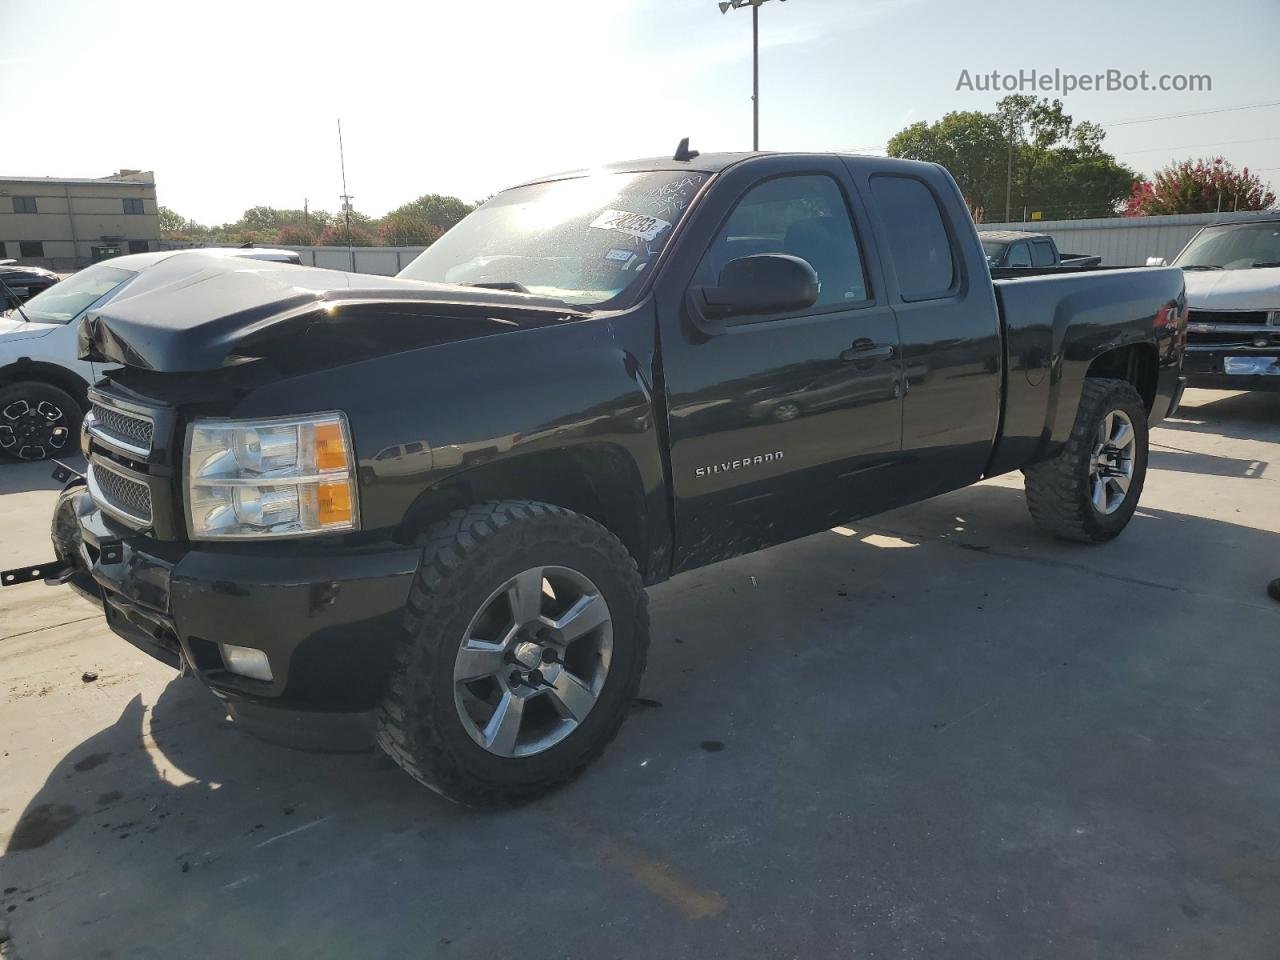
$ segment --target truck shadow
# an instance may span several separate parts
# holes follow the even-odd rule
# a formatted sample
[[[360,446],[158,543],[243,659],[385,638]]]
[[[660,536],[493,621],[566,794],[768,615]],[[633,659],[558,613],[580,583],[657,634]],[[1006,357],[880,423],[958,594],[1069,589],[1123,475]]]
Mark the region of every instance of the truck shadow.
[[[55,465],[52,461],[24,462],[0,458],[0,495],[44,490],[57,491],[63,485],[51,479]],[[76,452],[59,459],[78,472],[83,473],[86,468],[85,459]]]
[[[1268,461],[1218,456],[1175,447],[1152,440],[1148,461],[1150,469],[1199,474],[1207,476],[1232,477],[1251,479],[1262,479],[1270,465]]]
[[[481,893],[510,872],[512,855],[545,864],[557,904],[576,897],[584,918],[633,894],[657,868],[641,858],[632,879],[614,876],[637,858],[618,854],[618,835],[658,857],[678,858],[711,826],[734,870],[751,870],[731,853],[740,833],[853,831],[866,869],[893,863],[918,835],[911,822],[946,794],[954,846],[938,869],[984,864],[990,837],[1040,829],[999,818],[1093,802],[1093,790],[1143,810],[1142,832],[1220,837],[1234,829],[1210,802],[1236,773],[1236,752],[1255,758],[1254,779],[1276,765],[1264,748],[1277,719],[1270,695],[1252,704],[1247,691],[1276,664],[1206,652],[1219,674],[1207,677],[1197,643],[1183,638],[1170,660],[1168,632],[1194,599],[1250,602],[1269,618],[1264,582],[1279,572],[1280,536],[1244,526],[1143,507],[1124,537],[1103,549],[1047,541],[1029,523],[1021,489],[982,484],[914,507],[685,575],[652,590],[653,646],[641,704],[610,751],[576,783],[526,807],[494,812],[461,809],[428,793],[377,752],[327,756],[288,750],[246,735],[195,680],[173,680],[150,708],[135,696],[115,720],[62,757],[27,805],[6,844],[7,904],[19,936],[27,915],[72,929],[85,922],[132,957],[130,936],[166,943],[287,944],[289,955],[360,956],[370,942],[465,942],[484,928],[498,955],[522,935],[523,907],[487,906]],[[1132,695],[1164,681],[1162,670],[1206,697],[1240,697],[1231,740],[1214,725],[1169,752],[1170,769],[1153,768],[1149,747],[1135,755],[1126,729],[1181,727],[1182,700]],[[1142,631],[1115,633],[1099,599],[1136,590],[1150,616]],[[468,911],[424,914],[414,889],[474,896]],[[1070,672],[1070,691],[1088,690],[1091,714],[1072,712],[1051,683]],[[344,901],[286,892],[297,884],[378,892]],[[1174,782],[1187,791],[1178,811],[1143,805]],[[1081,609],[1079,632],[1065,647],[1052,624]],[[1003,706],[1023,713],[996,729],[980,717]],[[1053,597],[1033,598],[1036,583],[1054,583]],[[879,813],[890,800],[904,812],[896,820]],[[1195,545],[1195,564],[1169,564]],[[1098,843],[1127,843],[1102,826]],[[929,874],[928,848],[912,855]],[[110,908],[92,891],[113,888]]]
[[[1212,391],[1195,391],[1194,395],[1183,403],[1175,418],[1166,420],[1159,425],[1163,429],[1211,434],[1235,439],[1274,440],[1280,439],[1280,391],[1260,391],[1219,395]]]

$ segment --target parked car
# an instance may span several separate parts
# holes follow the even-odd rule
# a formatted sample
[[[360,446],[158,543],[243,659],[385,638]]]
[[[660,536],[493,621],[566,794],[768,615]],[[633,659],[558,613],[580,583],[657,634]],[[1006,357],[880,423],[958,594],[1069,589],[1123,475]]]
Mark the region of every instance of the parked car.
[[[39,267],[21,264],[12,259],[0,260],[0,310],[21,304],[60,281],[58,273]]]
[[[158,264],[197,252],[217,257],[300,263],[299,254],[290,250],[217,248],[197,251],[169,251],[122,256],[87,267],[55,286],[50,284],[24,304],[0,315],[0,454],[16,460],[42,460],[76,449],[75,439],[87,403],[87,388],[108,368],[80,358],[76,322],[89,308],[151,288],[136,279]]]
[[[1189,383],[1194,386],[1238,390],[1280,390],[1280,217],[1203,226],[1172,262],[1185,271],[1189,315],[1186,369]],[[1160,258],[1151,258],[1149,265],[1164,263]]]
[[[1009,278],[1063,270],[1078,270],[1096,267],[1101,264],[1101,257],[1092,255],[1065,253],[1058,251],[1054,239],[1047,234],[1016,231],[978,231],[986,260],[994,278]]]
[[[1148,428],[1178,405],[1183,273],[1166,267],[992,281],[960,190],[941,166],[893,159],[804,154],[690,154],[647,160],[537,181],[497,194],[391,279],[301,267],[286,271],[197,256],[156,264],[148,289],[89,308],[80,333],[92,362],[121,365],[93,390],[84,441],[89,473],[63,490],[53,520],[58,561],[4,573],[3,581],[64,580],[104,605],[109,626],[125,640],[198,678],[224,700],[333,711],[378,709],[379,743],[414,778],[453,800],[482,803],[530,796],[572,776],[604,750],[626,716],[644,668],[649,637],[644,587],[697,567],[1022,469],[1032,516],[1050,534],[1091,543],[1115,538],[1132,518],[1145,482]],[[758,388],[798,402],[804,416],[758,415]]]

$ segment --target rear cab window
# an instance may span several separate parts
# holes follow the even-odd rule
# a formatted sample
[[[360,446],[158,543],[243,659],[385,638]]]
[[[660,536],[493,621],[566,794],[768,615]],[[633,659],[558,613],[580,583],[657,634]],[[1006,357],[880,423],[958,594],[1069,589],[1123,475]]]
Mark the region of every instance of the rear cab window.
[[[900,296],[905,301],[931,300],[954,296],[958,287],[958,277],[952,243],[937,200],[928,186],[914,177],[878,173],[870,178],[871,193],[883,223],[893,268],[897,276]]]

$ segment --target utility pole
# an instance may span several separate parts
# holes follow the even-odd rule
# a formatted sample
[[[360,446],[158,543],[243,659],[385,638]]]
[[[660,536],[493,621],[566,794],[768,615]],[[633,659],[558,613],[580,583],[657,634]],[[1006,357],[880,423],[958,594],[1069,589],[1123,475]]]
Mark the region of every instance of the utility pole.
[[[753,56],[753,92],[752,96],[753,108],[753,151],[758,152],[759,148],[759,91],[758,22],[759,4],[752,3],[752,24],[753,40],[752,44]]]
[[[1014,126],[1013,117],[1011,113],[1009,124],[1009,149],[1007,167],[1005,223],[1010,222],[1011,210],[1011,183],[1014,147]]]
[[[752,54],[753,76],[752,96],[753,112],[753,151],[759,151],[759,63],[758,40],[758,15],[760,5],[768,0],[720,0],[718,7],[723,15],[732,9],[737,9],[744,6],[750,6],[752,13]]]
[[[351,233],[350,217],[352,196],[347,193],[347,185],[345,175],[345,160],[340,117],[337,122],[340,154],[340,161],[343,193],[341,197],[343,204],[346,236],[351,266],[351,272],[355,273],[355,259]]]

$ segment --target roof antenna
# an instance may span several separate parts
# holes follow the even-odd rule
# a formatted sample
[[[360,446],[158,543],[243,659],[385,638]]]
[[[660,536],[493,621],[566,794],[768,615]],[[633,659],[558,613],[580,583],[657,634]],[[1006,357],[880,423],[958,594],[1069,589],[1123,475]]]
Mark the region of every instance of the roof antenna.
[[[681,139],[673,157],[673,161],[687,162],[692,160],[699,156],[699,151],[689,149],[689,138],[686,137]]]

